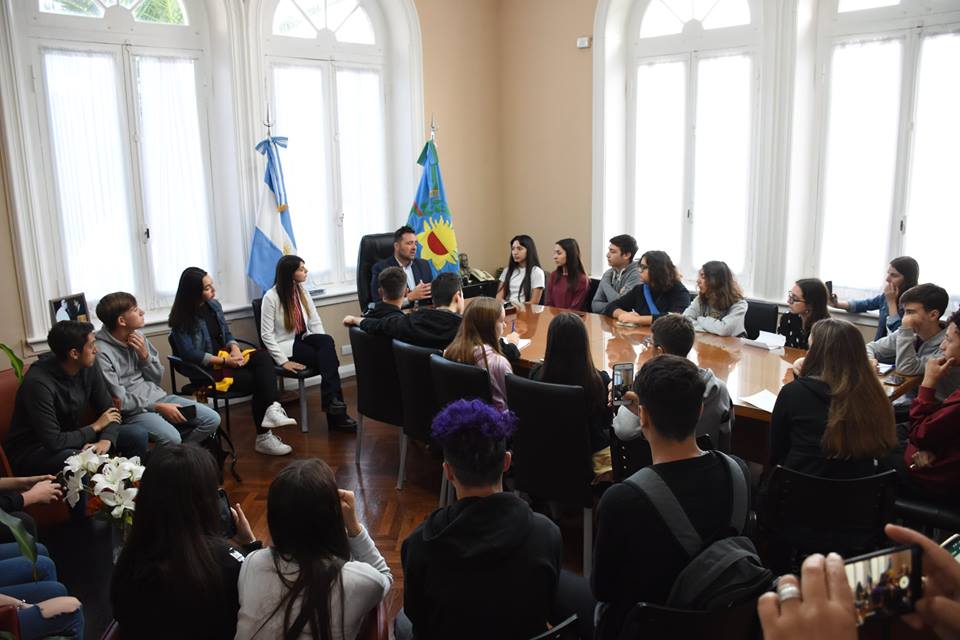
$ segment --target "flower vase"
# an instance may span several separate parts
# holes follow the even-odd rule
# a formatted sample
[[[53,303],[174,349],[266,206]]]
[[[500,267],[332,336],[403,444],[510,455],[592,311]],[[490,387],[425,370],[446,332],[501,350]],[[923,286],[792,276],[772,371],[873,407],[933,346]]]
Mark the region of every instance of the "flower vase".
[[[116,564],[129,536],[129,528],[123,521],[117,520],[113,520],[110,527],[111,531],[112,561],[114,565]]]

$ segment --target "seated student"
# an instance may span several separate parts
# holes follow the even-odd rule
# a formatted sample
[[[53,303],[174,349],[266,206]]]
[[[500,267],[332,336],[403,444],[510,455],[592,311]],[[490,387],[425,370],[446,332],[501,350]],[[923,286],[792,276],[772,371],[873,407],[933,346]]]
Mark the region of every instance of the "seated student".
[[[901,327],[889,335],[866,344],[867,355],[880,363],[893,363],[897,372],[903,375],[922,375],[927,360],[940,358],[940,345],[946,334],[946,326],[940,320],[949,303],[948,294],[942,287],[927,283],[918,285],[907,290],[901,295],[900,302],[903,308],[903,317]],[[936,389],[936,398],[942,401],[960,387],[960,369],[951,369],[939,378]]]
[[[733,405],[725,383],[714,375],[713,371],[707,368],[698,368],[700,376],[705,388],[702,400],[703,410],[698,420],[695,432],[695,436],[709,435],[715,448],[729,452],[733,418]],[[693,347],[695,340],[695,333],[692,322],[684,316],[672,314],[657,319],[652,326],[652,344],[655,354],[659,356],[665,354],[687,357]],[[614,432],[620,440],[627,441],[640,437],[642,430],[639,415],[639,406],[634,392],[627,392],[626,397],[632,403],[620,406],[613,423]]]
[[[279,402],[274,363],[268,352],[257,350],[245,357],[229,329],[220,304],[215,298],[216,293],[211,276],[201,268],[188,267],[182,273],[169,317],[170,334],[177,354],[187,362],[206,368],[212,368],[214,373],[233,379],[230,390],[252,394],[251,406],[256,433],[255,450],[264,455],[287,455],[292,449],[270,430],[279,427],[295,425],[296,421],[288,417]],[[195,380],[200,384],[207,384],[202,380]]]
[[[63,489],[59,483],[55,482],[55,475],[39,475],[37,476],[0,478],[0,508],[6,513],[20,519],[27,531],[36,538],[36,524],[31,516],[24,513],[24,509],[33,504],[49,504],[60,500],[63,496]],[[12,532],[8,527],[0,525],[0,544],[13,543],[15,539]]]
[[[589,408],[589,428],[591,451],[596,452],[609,446],[609,432],[612,416],[608,401],[608,390],[610,379],[606,371],[598,371],[593,364],[588,335],[584,323],[576,313],[565,312],[554,317],[549,326],[543,362],[534,366],[530,373],[531,379],[550,383],[581,386],[584,390]]]
[[[726,263],[719,261],[711,261],[704,264],[698,273],[697,284],[698,294],[682,314],[693,321],[695,330],[723,336],[740,336],[745,333],[744,320],[748,305],[734,276]]]
[[[233,640],[236,630],[239,605],[237,582],[245,554],[261,546],[255,539],[239,504],[231,508],[237,535],[231,540],[224,537],[218,494],[217,468],[213,459],[206,451],[193,444],[163,446],[154,451],[140,484],[133,527],[114,568],[110,592],[113,616],[118,623],[122,637],[143,640],[178,638],[213,640]]]
[[[510,468],[511,456],[505,443],[515,430],[516,420],[512,414],[498,411],[479,400],[459,400],[445,407],[433,420],[432,434],[444,450],[443,472],[454,488],[459,501],[435,511],[403,542],[401,554],[404,577],[404,607],[396,619],[396,640],[428,640],[441,638],[523,640],[545,631],[556,599],[562,556],[562,543],[559,528],[545,516],[533,512],[524,500],[502,489],[502,474]]]
[[[811,348],[803,361],[798,378],[781,388],[771,418],[769,468],[779,465],[814,476],[834,478],[858,478],[875,474],[879,470],[878,461],[896,445],[893,411],[876,373],[870,365],[864,352],[862,335],[851,322],[830,318],[814,324],[809,339]]]
[[[304,286],[308,273],[302,258],[294,255],[284,255],[277,262],[274,286],[265,293],[262,299],[261,324],[261,339],[275,364],[293,372],[300,371],[309,366],[320,373],[321,408],[327,415],[328,429],[336,431],[356,432],[357,422],[348,415],[342,393],[336,346],[332,337],[324,332],[323,325],[312,298]]]
[[[36,563],[32,562],[22,555],[19,545],[13,542],[0,545],[0,606],[14,606],[20,629],[19,640],[37,640],[50,637],[68,637],[83,640],[84,620],[81,604],[76,598],[68,596],[66,587],[57,580],[56,568],[43,545],[38,544]]]
[[[519,338],[515,332],[504,337],[505,314],[502,304],[494,298],[475,297],[464,313],[458,332],[444,352],[444,358],[485,368],[489,373],[493,404],[501,410],[507,409],[505,383],[506,374],[512,373],[512,367],[501,346],[501,337],[515,345]]]
[[[543,296],[545,285],[545,275],[540,263],[535,243],[530,236],[520,234],[511,239],[511,252],[507,267],[502,271],[496,298],[501,301],[508,301],[518,304],[529,302],[533,304],[540,304]]]
[[[429,263],[425,260],[416,257],[418,244],[416,234],[412,228],[405,225],[396,230],[394,234],[394,255],[373,264],[370,287],[372,303],[379,302],[383,298],[378,287],[380,271],[390,267],[400,267],[405,273],[408,291],[405,300],[405,304],[424,300],[431,297],[431,281],[433,277]]]
[[[879,310],[879,314],[877,331],[874,339],[878,340],[900,328],[902,315],[902,303],[900,299],[903,293],[919,283],[919,266],[916,260],[907,256],[902,256],[891,261],[888,267],[884,289],[882,293],[872,298],[852,301],[839,300],[834,293],[829,304],[834,307],[847,310],[853,313],[861,313],[871,310]]]
[[[782,315],[776,332],[786,337],[785,347],[791,348],[808,349],[808,339],[812,325],[822,319],[830,317],[827,308],[828,293],[824,284],[820,279],[810,278],[796,281],[787,296],[787,301],[789,312]]]
[[[606,258],[610,268],[602,276],[595,294],[591,302],[591,310],[595,313],[603,313],[608,304],[624,295],[641,282],[641,275],[637,264],[634,260],[638,249],[636,240],[631,235],[623,234],[610,238]]]
[[[911,404],[909,421],[897,426],[902,445],[895,452],[894,465],[903,484],[912,492],[939,498],[954,498],[960,482],[960,389],[956,390],[941,402],[936,397],[936,388],[943,377],[954,372],[960,361],[960,310],[950,316],[945,336],[940,344],[938,357],[932,357],[926,361],[924,376],[916,398]]]
[[[113,397],[119,400],[124,427],[135,426],[144,430],[151,439],[162,445],[181,442],[181,429],[190,429],[186,441],[199,443],[213,436],[220,423],[220,415],[208,406],[180,396],[169,394],[160,386],[164,370],[157,351],[148,338],[138,331],[144,326],[144,313],[132,294],[116,291],[101,298],[95,310],[103,326],[96,336],[97,360]],[[195,415],[188,419],[179,410],[185,406],[194,407]]]
[[[29,368],[16,395],[15,408],[4,447],[14,472],[21,476],[56,474],[62,471],[66,459],[80,450],[89,447],[99,454],[145,456],[147,449],[147,435],[145,431],[128,426],[120,428],[121,414],[116,408],[101,370],[96,365],[97,348],[92,324],[78,321],[59,321],[48,333],[47,342],[54,355],[39,360]],[[83,426],[80,421],[89,406],[99,416],[93,423]]]
[[[401,309],[403,305],[404,297],[407,288],[406,275],[400,267],[389,267],[380,272],[378,279],[378,292],[380,299],[374,306],[363,314],[363,318],[379,319],[402,314]]]
[[[284,468],[271,483],[267,500],[267,517],[273,547],[252,552],[243,563],[238,583],[240,605],[236,639],[269,638],[356,638],[364,617],[383,600],[393,581],[389,567],[366,530],[359,522],[353,493],[339,489],[330,466],[318,459],[298,460]]]
[[[639,263],[639,274],[641,282],[622,296],[609,303],[601,312],[621,322],[642,325],[649,325],[664,314],[673,313],[682,313],[690,303],[689,293],[681,280],[681,276],[667,253],[660,251],[648,251],[641,256]]]
[[[342,322],[347,326],[358,326],[366,332],[376,335],[384,335],[415,345],[429,348],[442,349],[448,345],[459,329],[464,306],[460,280],[456,273],[445,272],[438,275],[431,284],[433,308],[422,308],[412,313],[395,315],[384,318],[364,318],[353,316],[346,316]]]
[[[582,263],[580,250],[577,241],[571,238],[558,240],[555,246],[553,257],[557,268],[551,275],[547,283],[546,300],[545,305],[569,309],[582,309],[589,290],[590,282]]]
[[[695,433],[702,405],[704,386],[700,371],[692,362],[680,356],[664,355],[649,360],[641,369],[634,382],[644,434],[650,444],[653,460],[651,468],[665,483],[702,539],[711,542],[741,533],[731,527],[734,485],[749,497],[749,471],[741,460],[733,458],[743,477],[733,478],[727,457],[719,452],[703,452],[696,446]],[[664,605],[675,580],[690,558],[645,492],[627,482],[611,486],[602,496],[599,505],[591,584],[594,597],[601,603],[598,638],[617,638],[627,613],[638,601]]]

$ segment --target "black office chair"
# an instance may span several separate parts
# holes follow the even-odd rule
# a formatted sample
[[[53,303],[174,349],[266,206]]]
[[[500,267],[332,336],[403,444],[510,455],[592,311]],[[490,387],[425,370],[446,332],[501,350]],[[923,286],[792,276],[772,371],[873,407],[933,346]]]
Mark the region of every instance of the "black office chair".
[[[499,280],[487,280],[469,284],[462,287],[462,291],[464,299],[482,296],[495,297],[499,286]]]
[[[621,482],[640,469],[652,464],[652,453],[648,441],[640,436],[628,441],[621,440],[611,429],[610,438],[612,473],[615,482]],[[700,449],[706,451],[715,449],[714,445],[710,436],[705,434],[697,437],[697,444]]]
[[[598,634],[597,638],[605,639],[615,637],[621,640],[675,640],[679,638],[710,638],[714,640],[746,640],[760,638],[760,630],[756,598],[733,607],[711,611],[693,611],[676,609],[645,603],[637,603],[628,614],[618,635]]]
[[[594,278],[590,278],[590,282],[587,297],[586,297],[582,306],[582,310],[589,312],[592,311],[591,303],[599,287],[600,279]]]
[[[288,370],[279,365],[275,365],[275,372],[282,387],[282,379],[296,379],[298,383],[299,405],[300,417],[299,422],[302,433],[309,433],[307,402],[305,387],[305,380],[321,375],[316,369],[309,367],[296,372]],[[252,310],[259,342],[262,349],[267,349],[262,341],[261,322],[262,298],[257,298],[252,301]]]
[[[356,278],[358,300],[360,304],[361,312],[365,312],[372,302],[374,292],[370,290],[373,265],[377,262],[393,255],[393,233],[368,234],[361,238],[358,252]]]
[[[813,553],[827,553],[833,551],[847,557],[863,554],[887,545],[882,527],[892,518],[897,474],[892,470],[858,479],[827,479],[808,475],[778,465],[773,471],[758,513],[758,538],[764,563],[776,573],[797,572],[804,557]]]
[[[592,559],[593,496],[591,483],[594,477],[588,430],[587,404],[583,387],[539,382],[511,374],[506,377],[507,406],[518,416],[519,424],[512,443],[515,488],[537,499],[554,500],[563,504],[575,504],[583,508],[583,575],[589,577]]]
[[[357,388],[357,408],[359,416],[355,453],[355,462],[359,465],[362,448],[362,436],[365,417],[396,426],[402,426],[404,417],[403,401],[399,379],[392,351],[392,341],[390,337],[371,335],[357,327],[351,327],[349,333],[352,352],[356,372]]]
[[[938,539],[944,535],[960,531],[960,502],[956,501],[951,502],[905,497],[897,497],[894,503],[894,515],[908,525],[922,531],[929,536]]]
[[[532,640],[576,640],[580,637],[577,626],[578,618],[578,614],[573,614],[565,620],[548,630],[529,639]]]
[[[757,338],[761,330],[776,334],[779,309],[777,305],[757,300],[751,300],[747,299],[748,307],[744,318],[745,330],[748,338],[753,339]]]
[[[224,409],[223,415],[226,431],[219,425],[215,435],[219,444],[226,440],[231,461],[230,470],[237,483],[242,481],[236,470],[238,455],[231,437],[230,400],[250,395],[228,390],[224,392],[216,390],[214,377],[209,371],[195,364],[183,360],[179,355],[172,335],[168,335],[168,341],[171,351],[168,360],[170,367],[171,388],[174,395],[189,396],[197,397],[199,402],[201,398],[208,397],[212,399],[214,411],[220,412],[219,402],[223,401]],[[178,372],[187,378],[188,382],[182,387],[178,387],[176,376]],[[238,343],[252,347],[252,343],[237,339]]]
[[[416,400],[403,403],[403,431],[400,443],[400,462],[396,489],[401,490],[404,485],[406,457],[409,438],[427,443],[430,439],[432,421],[438,409],[431,374],[430,359],[431,355],[441,356],[441,351],[412,345],[398,340],[393,340],[393,352],[402,395],[406,398]]]
[[[492,404],[492,398],[488,371],[480,367],[461,363],[449,360],[440,355],[432,354],[430,358],[430,365],[434,388],[436,394],[437,408],[441,409],[455,400],[476,398]]]

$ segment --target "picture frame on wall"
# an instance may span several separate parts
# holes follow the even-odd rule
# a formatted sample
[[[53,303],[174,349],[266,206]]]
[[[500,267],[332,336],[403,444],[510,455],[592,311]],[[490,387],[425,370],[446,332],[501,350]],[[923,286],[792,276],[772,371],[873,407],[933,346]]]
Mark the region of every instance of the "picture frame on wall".
[[[89,313],[85,294],[82,292],[49,300],[49,305],[51,320],[51,324],[55,324],[60,321],[65,320],[71,320],[85,322],[90,322]]]

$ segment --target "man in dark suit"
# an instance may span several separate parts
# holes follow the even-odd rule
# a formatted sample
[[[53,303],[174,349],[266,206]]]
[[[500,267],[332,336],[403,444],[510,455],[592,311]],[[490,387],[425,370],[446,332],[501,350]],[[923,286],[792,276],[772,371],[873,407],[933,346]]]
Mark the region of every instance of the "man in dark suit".
[[[371,276],[370,291],[373,302],[379,302],[381,298],[378,285],[378,279],[380,272],[389,267],[398,267],[402,269],[406,276],[408,292],[404,301],[405,305],[411,303],[428,299],[431,294],[431,283],[433,276],[429,263],[425,260],[416,258],[417,248],[417,238],[413,229],[408,226],[402,226],[394,234],[394,255],[374,264]]]

